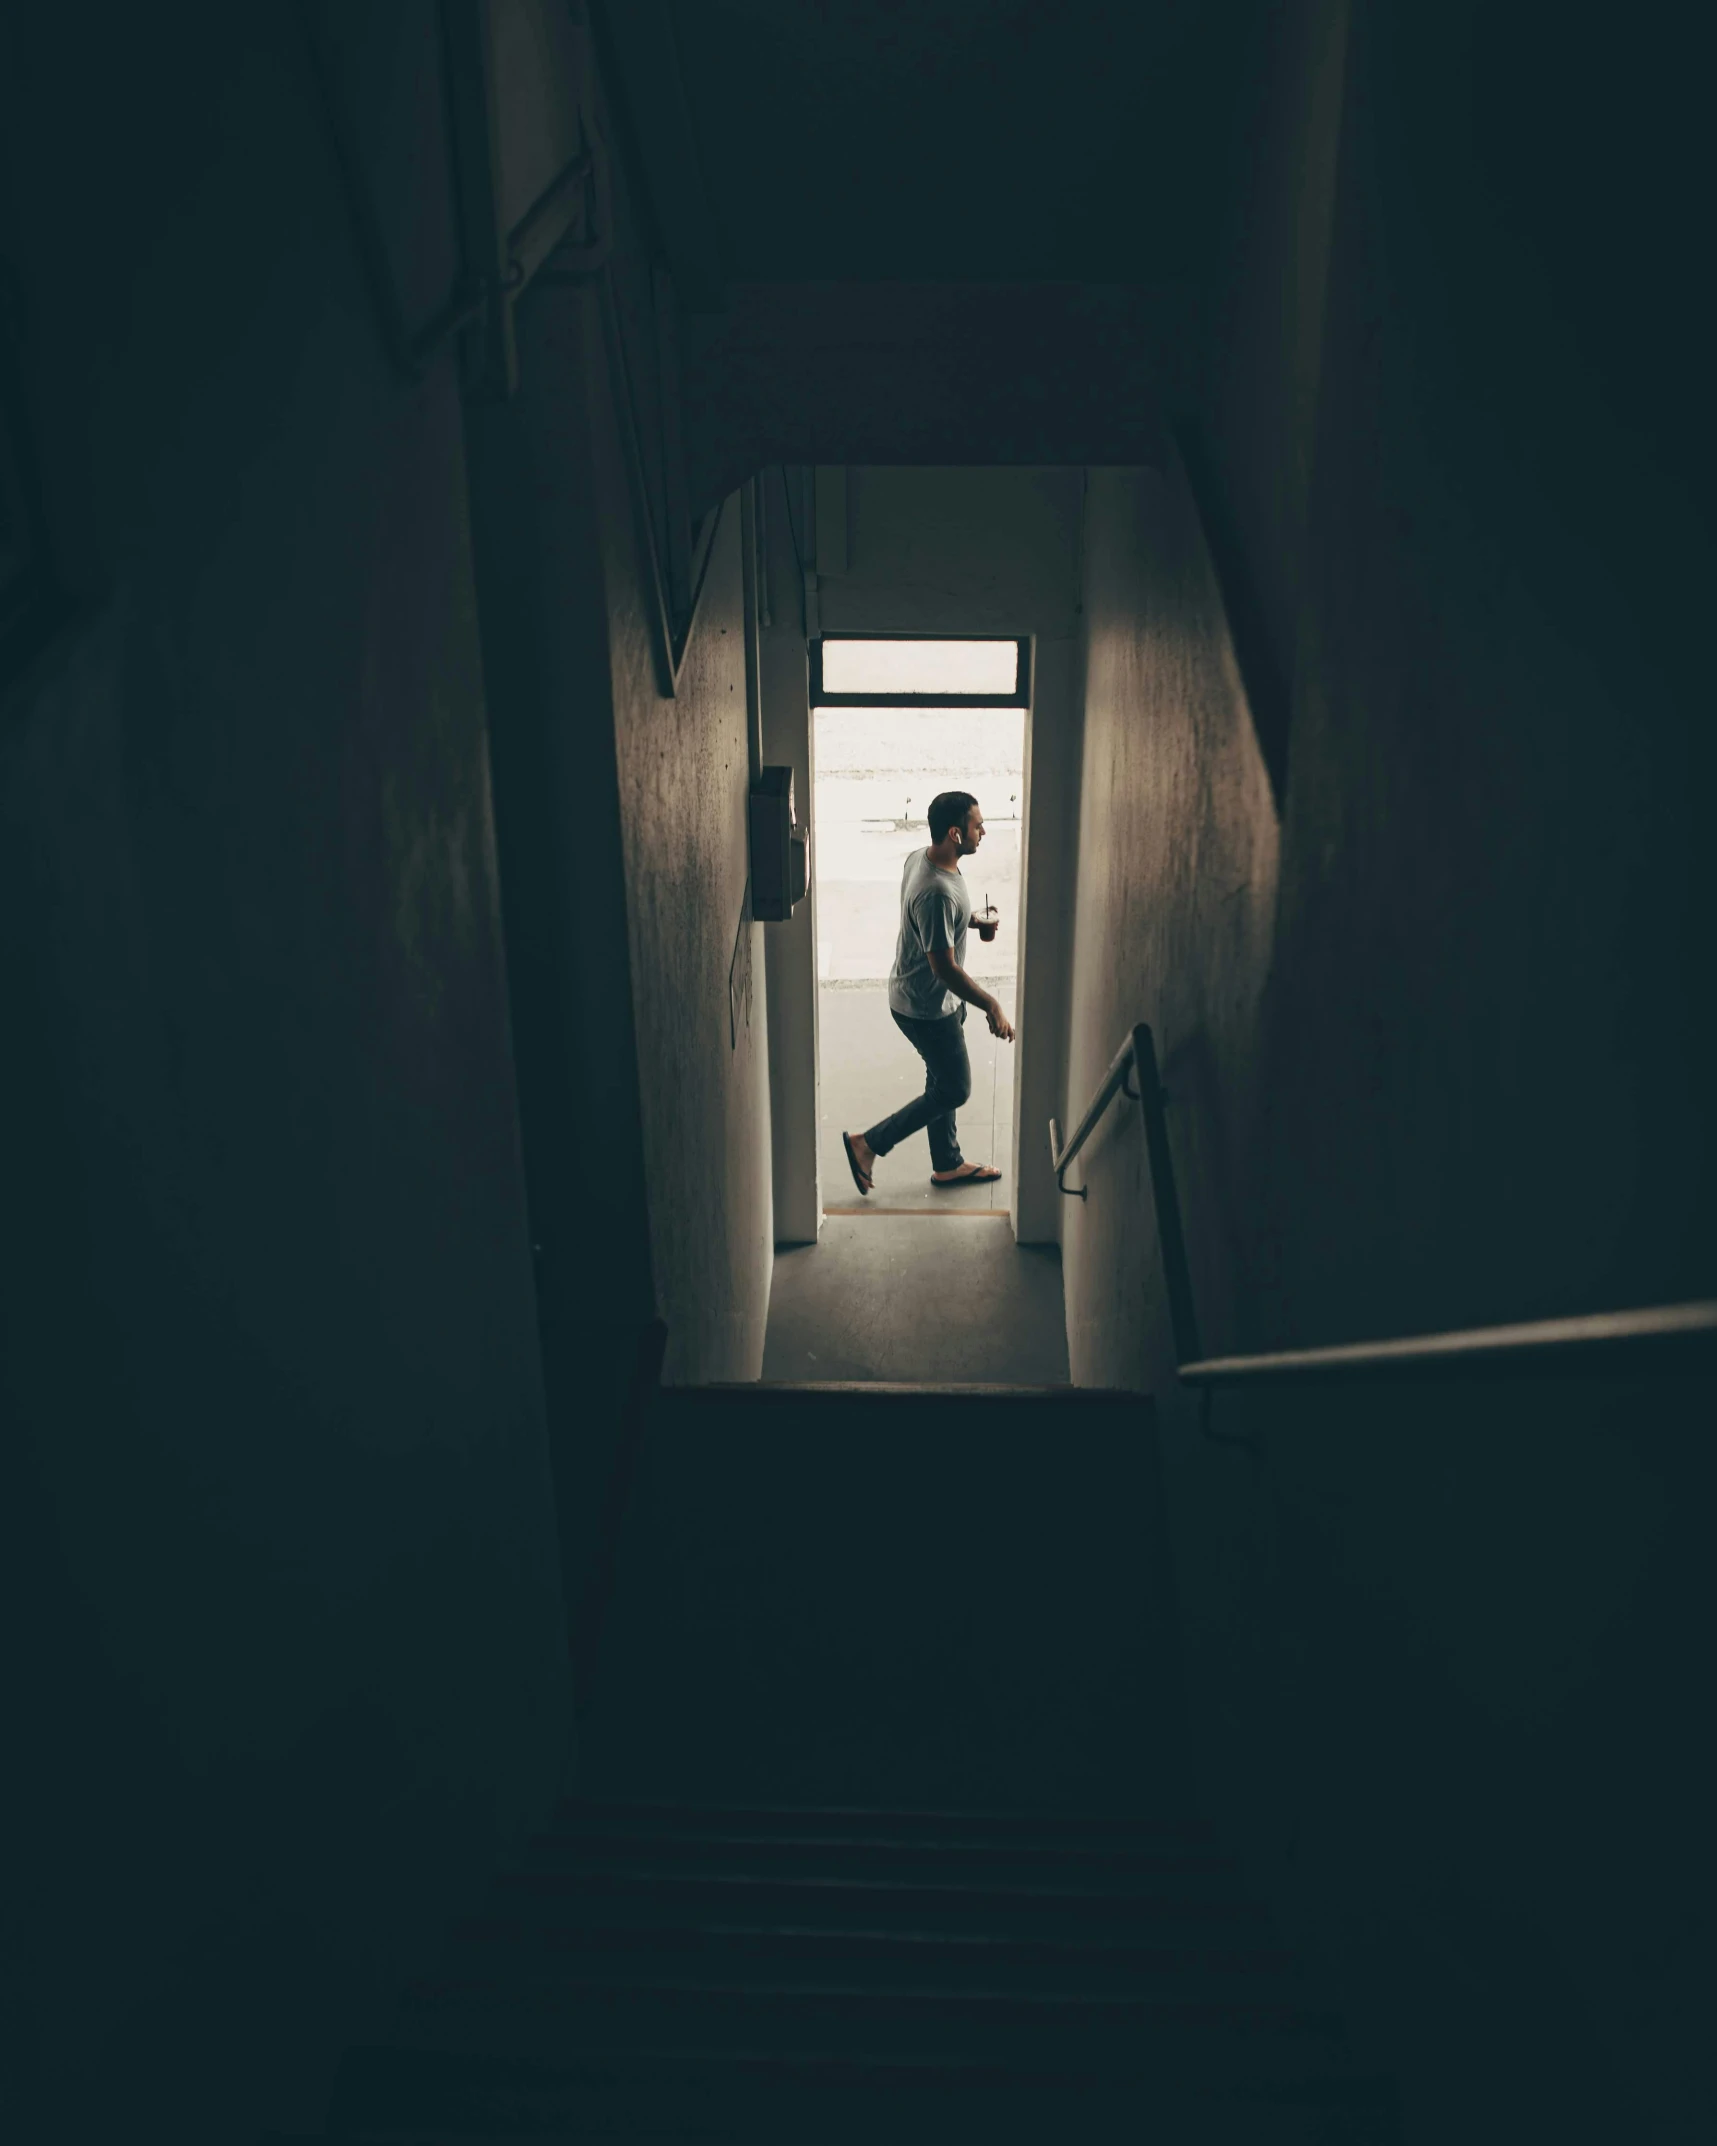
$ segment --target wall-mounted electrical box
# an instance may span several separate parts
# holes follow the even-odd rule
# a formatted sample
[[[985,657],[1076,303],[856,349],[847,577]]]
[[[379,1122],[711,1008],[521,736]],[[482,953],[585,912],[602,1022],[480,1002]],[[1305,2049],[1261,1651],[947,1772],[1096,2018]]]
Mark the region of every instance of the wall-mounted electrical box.
[[[760,921],[786,921],[807,890],[809,877],[809,829],[796,823],[794,812],[793,769],[788,766],[764,766],[750,789],[749,808],[752,915]]]

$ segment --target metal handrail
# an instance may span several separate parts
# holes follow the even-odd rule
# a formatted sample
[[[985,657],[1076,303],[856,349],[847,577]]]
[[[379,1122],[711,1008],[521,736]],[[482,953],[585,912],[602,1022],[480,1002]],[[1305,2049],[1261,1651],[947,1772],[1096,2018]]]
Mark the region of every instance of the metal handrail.
[[[1131,1035],[1114,1058],[1102,1083],[1065,1149],[1060,1149],[1060,1122],[1053,1116],[1049,1122],[1051,1157],[1059,1188],[1065,1195],[1087,1198],[1088,1188],[1069,1188],[1064,1181],[1064,1172],[1080,1150],[1116,1093],[1121,1089],[1133,1062],[1135,1041]]]
[[[1139,1103],[1149,1164],[1177,1363],[1186,1364],[1200,1358],[1197,1321],[1169,1145],[1166,1112],[1168,1097],[1160,1082],[1153,1035],[1148,1024],[1138,1023],[1112,1062],[1105,1079],[1065,1148],[1061,1148],[1059,1121],[1050,1119],[1051,1157],[1059,1189],[1066,1195],[1087,1198],[1088,1187],[1068,1188],[1065,1174],[1117,1092]],[[1140,1079],[1136,1089],[1128,1082],[1128,1074],[1136,1068]]]
[[[1641,1364],[1672,1369],[1717,1356],[1717,1299],[1315,1348],[1202,1358],[1167,1125],[1168,1096],[1160,1081],[1152,1031],[1138,1023],[1117,1055],[1065,1148],[1057,1119],[1049,1120],[1051,1158],[1061,1192],[1084,1199],[1089,1187],[1067,1187],[1064,1175],[1118,1092],[1139,1103],[1147,1150],[1179,1382],[1206,1392],[1241,1385],[1556,1368],[1572,1360],[1629,1369]],[[1127,1078],[1137,1068],[1137,1089]]]
[[[1291,1351],[1254,1353],[1179,1364],[1179,1381],[1206,1391],[1260,1383],[1303,1383],[1396,1375],[1468,1374],[1553,1369],[1572,1361],[1590,1363],[1599,1358],[1614,1369],[1630,1369],[1647,1362],[1655,1368],[1676,1368],[1717,1352],[1717,1301],[1698,1300],[1687,1303]]]

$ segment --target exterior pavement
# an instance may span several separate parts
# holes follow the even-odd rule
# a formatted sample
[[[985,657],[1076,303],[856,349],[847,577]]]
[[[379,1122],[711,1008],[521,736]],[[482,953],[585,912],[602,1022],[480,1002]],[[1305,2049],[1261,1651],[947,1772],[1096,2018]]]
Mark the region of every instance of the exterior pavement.
[[[882,1219],[886,1211],[1007,1213],[1010,1181],[942,1191],[932,1187],[927,1136],[913,1135],[879,1164],[872,1193],[864,1198],[855,1189],[840,1137],[842,1130],[864,1131],[923,1090],[924,1067],[890,1018],[885,982],[821,985],[819,996],[820,1113],[819,1152],[825,1214],[864,1214]],[[968,1161],[993,1162],[1010,1173],[1015,1046],[992,1038],[981,1013],[972,1008],[964,1029],[973,1073],[973,1094],[956,1119],[962,1151]],[[991,976],[983,979],[1013,1016],[1014,978]]]

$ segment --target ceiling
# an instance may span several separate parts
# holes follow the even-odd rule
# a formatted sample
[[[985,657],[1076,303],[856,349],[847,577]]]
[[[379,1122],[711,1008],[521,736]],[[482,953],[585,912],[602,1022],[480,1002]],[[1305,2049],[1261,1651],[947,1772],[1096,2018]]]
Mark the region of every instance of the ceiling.
[[[707,209],[725,277],[738,280],[852,279],[1147,282],[1199,275],[1222,238],[1227,192],[1247,126],[1255,59],[1268,10],[1259,0],[1147,0],[1105,5],[1082,0],[665,0]]]

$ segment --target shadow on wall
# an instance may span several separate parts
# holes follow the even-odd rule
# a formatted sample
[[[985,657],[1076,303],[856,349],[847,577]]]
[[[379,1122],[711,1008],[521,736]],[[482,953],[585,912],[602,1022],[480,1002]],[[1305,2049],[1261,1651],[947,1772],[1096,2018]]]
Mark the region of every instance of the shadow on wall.
[[[569,1751],[570,1699],[509,1034],[458,388],[450,360],[407,388],[379,344],[295,10],[198,10],[159,17],[7,10],[0,81],[5,243],[27,301],[27,359],[50,515],[72,570],[112,599],[9,688],[0,727],[0,961],[9,983],[0,1113],[29,1132],[9,1165],[0,1358],[8,1478],[0,1506],[19,1666],[7,1683],[17,1820],[3,1936],[7,2039],[24,2042],[17,2137],[85,2139],[165,2127],[193,2142],[315,2123],[333,2049],[422,1956],[449,1902],[505,1856],[554,1795]],[[400,91],[436,80],[431,17],[379,10],[380,78]],[[92,212],[123,197],[128,211],[105,298],[86,275]]]

